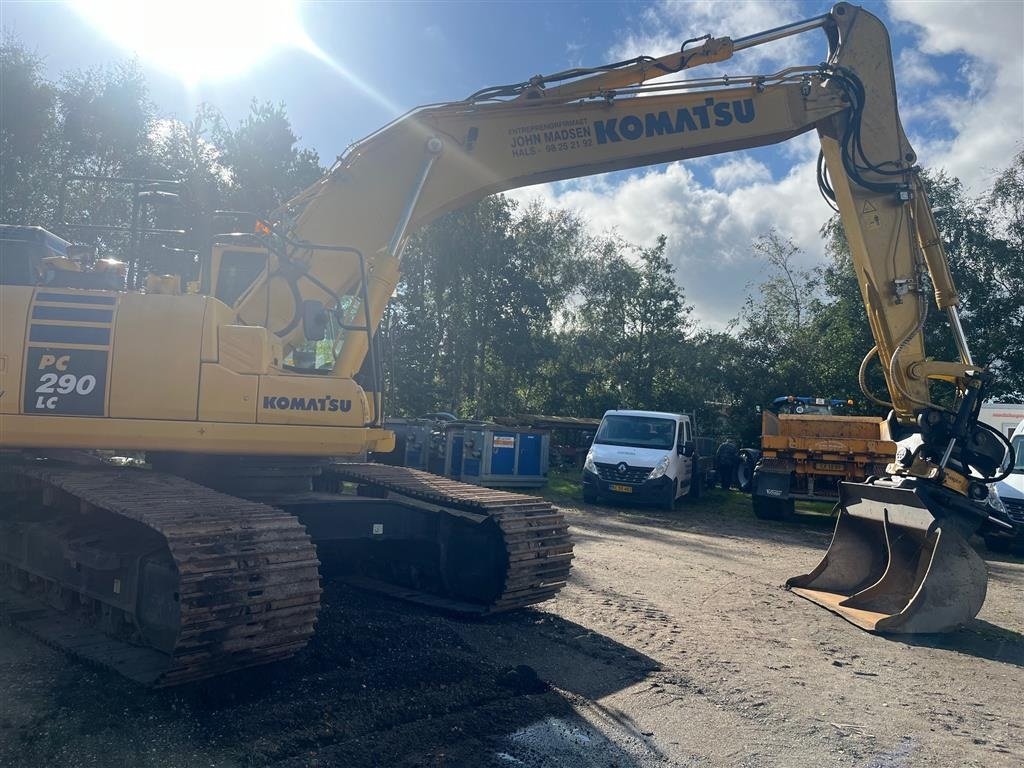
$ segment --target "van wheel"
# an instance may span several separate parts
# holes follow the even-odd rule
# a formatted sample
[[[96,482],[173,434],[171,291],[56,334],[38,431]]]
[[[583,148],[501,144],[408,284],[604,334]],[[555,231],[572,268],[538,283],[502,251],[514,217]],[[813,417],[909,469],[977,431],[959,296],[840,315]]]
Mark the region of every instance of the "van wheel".
[[[666,487],[666,490],[661,503],[659,506],[666,511],[673,511],[675,507],[676,497],[676,488],[675,481],[674,481]]]
[[[752,498],[753,512],[758,519],[776,521],[783,521],[791,519],[795,513],[795,502],[791,499],[776,499],[755,495]]]
[[[582,497],[584,502],[588,504],[594,504],[598,503],[599,498],[597,493],[584,488],[582,492]]]

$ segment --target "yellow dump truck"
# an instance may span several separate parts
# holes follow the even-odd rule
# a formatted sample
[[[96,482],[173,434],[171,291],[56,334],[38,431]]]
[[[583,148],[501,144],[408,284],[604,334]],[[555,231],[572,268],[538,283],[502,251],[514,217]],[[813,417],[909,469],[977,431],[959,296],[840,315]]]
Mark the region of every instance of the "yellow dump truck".
[[[889,433],[888,422],[877,417],[835,415],[835,402],[817,398],[789,399],[798,404],[778,413],[766,410],[762,413],[761,450],[757,456],[747,452],[747,460],[756,459],[749,487],[756,516],[763,519],[784,519],[793,513],[795,500],[838,501],[840,481],[861,482],[873,475],[884,475],[887,465],[895,459],[896,445]]]

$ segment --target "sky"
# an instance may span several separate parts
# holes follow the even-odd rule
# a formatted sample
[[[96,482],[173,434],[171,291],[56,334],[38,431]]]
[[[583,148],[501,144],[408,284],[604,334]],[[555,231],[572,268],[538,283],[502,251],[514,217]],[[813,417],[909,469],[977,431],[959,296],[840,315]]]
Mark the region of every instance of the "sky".
[[[241,120],[253,98],[285,103],[301,145],[315,149],[327,165],[351,143],[419,104],[458,100],[485,86],[520,81],[536,74],[677,50],[684,40],[708,34],[735,38],[827,12],[831,4],[809,0],[689,0],[685,2],[316,2],[148,0],[105,9],[102,0],[85,0],[79,3],[0,0],[0,25],[44,57],[49,75],[138,57],[159,115],[187,120],[201,101],[216,105],[232,123]],[[714,329],[726,328],[766,270],[750,247],[754,239],[774,228],[800,245],[802,267],[824,261],[819,229],[831,213],[818,194],[814,178],[815,137],[811,133],[777,146],[521,189],[507,194],[522,202],[535,200],[577,211],[596,233],[615,231],[628,240],[647,247],[663,232],[680,282],[698,320]],[[1021,0],[893,0],[862,3],[885,22],[892,36],[901,117],[922,166],[946,169],[979,195],[1024,146],[1024,4]],[[816,64],[824,59],[828,48],[820,30],[739,53],[716,72],[766,75],[786,66]],[[161,33],[148,39],[126,34],[127,23],[147,13]]]

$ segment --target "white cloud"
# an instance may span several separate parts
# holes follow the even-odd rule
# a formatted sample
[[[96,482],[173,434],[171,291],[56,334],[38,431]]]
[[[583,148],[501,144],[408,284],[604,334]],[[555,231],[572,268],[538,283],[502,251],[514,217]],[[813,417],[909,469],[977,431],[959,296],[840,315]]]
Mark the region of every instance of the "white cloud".
[[[712,175],[717,189],[730,190],[749,183],[771,181],[771,173],[768,167],[762,163],[745,156],[740,156],[726,161],[712,170]]]
[[[896,67],[900,84],[908,86],[931,86],[939,84],[942,79],[940,72],[928,61],[928,57],[914,49],[904,49],[901,53]]]
[[[592,177],[572,184],[542,185],[506,193],[522,202],[540,197],[545,204],[578,211],[596,232],[618,231],[626,240],[645,246],[653,245],[658,234],[668,235],[668,253],[699,320],[721,330],[737,315],[748,287],[764,279],[764,264],[751,250],[752,240],[774,227],[806,250],[803,266],[820,263],[823,257],[819,228],[831,213],[818,194],[815,183],[813,159],[798,163],[787,176],[774,184],[768,175],[727,191],[716,184],[709,187],[701,184],[681,162],[635,174],[618,184],[611,184],[606,177]],[[761,165],[743,158],[735,162],[736,167]]]
[[[889,11],[894,20],[912,25],[920,51],[926,54],[959,54],[965,57],[961,70],[970,87],[970,93],[959,99],[939,94],[925,104],[935,113],[944,115],[955,133],[949,141],[930,142],[928,154],[918,150],[922,162],[931,167],[942,167],[960,179],[977,194],[990,184],[995,173],[1007,166],[1013,155],[1024,147],[1024,54],[1021,47],[1021,34],[1024,29],[1024,4],[1015,1],[958,3],[938,2],[894,2],[890,0]],[[904,83],[904,73],[897,70],[897,83]]]

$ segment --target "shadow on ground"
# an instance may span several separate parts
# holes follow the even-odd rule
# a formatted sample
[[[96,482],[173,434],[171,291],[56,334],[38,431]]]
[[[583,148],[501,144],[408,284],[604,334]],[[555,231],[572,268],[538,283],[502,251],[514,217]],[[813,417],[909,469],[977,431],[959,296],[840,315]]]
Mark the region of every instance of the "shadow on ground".
[[[894,641],[916,646],[946,650],[1021,667],[1024,667],[1024,634],[998,626],[982,619],[974,619],[957,631],[942,635],[897,635],[890,637]]]
[[[166,692],[144,690],[105,671],[89,670],[61,658],[44,694],[48,706],[18,733],[0,734],[0,764],[5,752],[16,757],[19,766],[86,765],[183,766],[197,765],[292,766],[468,766],[507,765],[511,755],[523,765],[542,764],[544,745],[564,737],[567,746],[585,740],[601,747],[575,764],[583,766],[631,766],[635,761],[575,714],[573,696],[599,697],[636,683],[657,667],[651,659],[605,637],[544,611],[526,610],[477,622],[453,619],[417,607],[365,593],[327,579],[317,634],[305,651],[285,662]]]
[[[692,510],[682,507],[673,512],[637,508],[579,505],[572,507],[565,505],[565,509],[585,516],[585,531],[575,527],[572,531],[574,539],[585,541],[588,537],[605,536],[636,536],[638,527],[642,528],[644,537],[667,543],[678,543],[677,532],[707,536],[707,545],[714,548],[714,541],[720,539],[757,539],[780,544],[800,544],[822,549],[827,548],[834,526],[833,519],[817,515],[798,515],[794,521],[778,522],[758,520],[751,515],[747,517],[730,514],[719,515],[712,510],[704,509]],[[719,548],[723,553],[733,548],[724,542]]]

